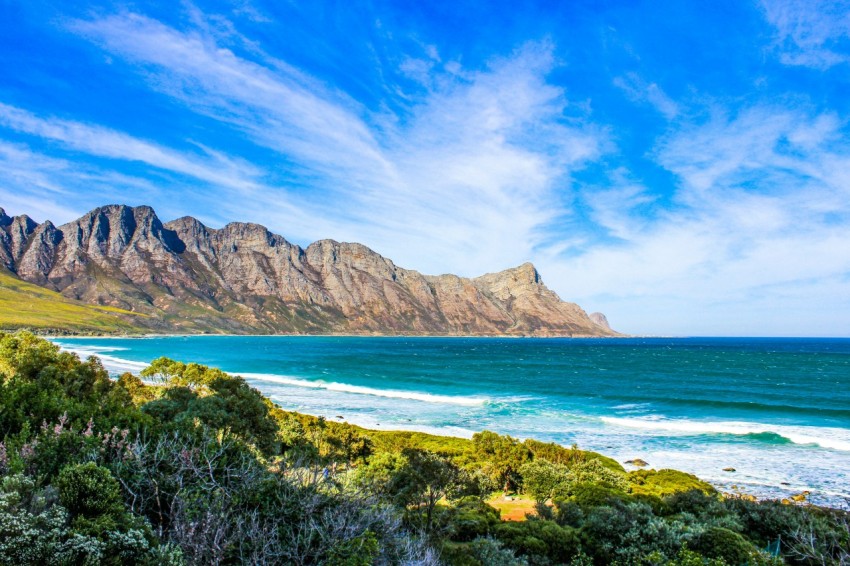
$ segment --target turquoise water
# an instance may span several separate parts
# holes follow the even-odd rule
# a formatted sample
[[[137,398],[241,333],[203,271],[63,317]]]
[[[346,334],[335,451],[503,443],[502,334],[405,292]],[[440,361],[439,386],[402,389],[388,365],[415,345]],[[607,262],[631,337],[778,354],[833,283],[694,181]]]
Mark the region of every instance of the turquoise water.
[[[247,337],[197,336],[120,339],[56,339],[65,348],[84,355],[97,354],[111,372],[136,371],[158,356],[208,364],[242,376],[283,408],[382,429],[412,429],[467,437],[483,429],[593,449],[623,461],[640,457],[656,468],[669,467],[692,472],[726,490],[738,489],[761,496],[783,496],[809,489],[813,501],[841,506],[850,495],[850,339],[508,339],[474,338]]]

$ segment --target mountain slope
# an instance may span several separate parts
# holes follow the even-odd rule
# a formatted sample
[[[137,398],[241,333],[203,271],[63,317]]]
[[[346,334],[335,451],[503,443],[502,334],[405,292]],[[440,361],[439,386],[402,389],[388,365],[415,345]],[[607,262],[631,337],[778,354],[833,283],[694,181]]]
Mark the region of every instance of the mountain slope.
[[[58,293],[18,279],[4,270],[0,269],[0,330],[27,328],[44,331],[68,331],[99,333],[128,333],[141,331],[142,327],[131,322],[144,316],[111,307],[100,307],[83,304],[65,297]]]
[[[129,323],[160,332],[417,334],[534,335],[614,335],[613,331],[594,323],[578,305],[564,302],[544,285],[532,264],[470,279],[450,275],[428,276],[401,268],[363,245],[322,240],[302,248],[256,224],[234,222],[215,230],[188,216],[163,224],[151,208],[110,205],[93,210],[76,221],[57,227],[48,221],[38,225],[26,216],[10,218],[0,208],[0,262],[17,277],[87,304],[109,306],[146,316],[123,315]]]

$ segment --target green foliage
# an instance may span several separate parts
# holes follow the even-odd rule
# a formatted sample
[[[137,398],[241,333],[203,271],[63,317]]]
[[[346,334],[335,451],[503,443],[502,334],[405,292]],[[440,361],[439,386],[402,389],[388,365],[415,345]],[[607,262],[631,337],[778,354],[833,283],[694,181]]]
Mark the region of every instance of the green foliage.
[[[568,527],[563,527],[552,521],[529,520],[524,522],[502,523],[495,529],[495,536],[507,547],[514,550],[517,554],[525,557],[533,564],[549,563],[560,564],[567,563],[578,554],[581,544],[580,540],[575,530]]]
[[[680,492],[697,490],[707,494],[713,494],[717,491],[709,484],[699,479],[694,475],[670,469],[663,469],[658,471],[652,470],[637,470],[628,474],[628,480],[631,485],[632,493],[662,497]]]
[[[494,485],[503,486],[503,490],[507,492],[518,487],[521,482],[520,467],[532,458],[530,450],[517,440],[507,435],[502,436],[490,431],[483,431],[474,435],[472,440],[476,456],[485,463],[482,468]]]
[[[529,495],[538,503],[542,503],[550,499],[559,491],[567,491],[566,485],[570,479],[570,472],[566,465],[556,464],[541,458],[537,458],[522,465],[519,471],[523,479],[523,491]]]
[[[666,557],[675,556],[681,547],[690,540],[693,531],[687,525],[679,522],[670,522],[655,516],[649,506],[637,503],[629,503],[613,500],[606,506],[597,506],[588,510],[581,529],[583,545],[597,560],[607,564],[617,562],[625,564],[639,564],[644,557],[656,551]]]
[[[31,431],[47,423],[54,423],[64,416],[67,425],[82,428],[91,419],[105,429],[116,424],[122,428],[139,424],[138,414],[129,406],[130,400],[126,391],[111,381],[99,361],[93,357],[82,363],[75,355],[59,351],[59,347],[29,333],[22,332],[14,335],[0,333],[0,428],[6,435],[18,435],[28,427]]]
[[[72,517],[96,518],[102,516],[117,516],[123,514],[123,507],[118,480],[114,478],[109,470],[92,462],[78,464],[65,467],[60,473],[56,483],[61,504],[71,513]]]
[[[72,520],[72,513],[58,502],[61,498],[52,487],[38,489],[33,480],[23,475],[5,476],[0,483],[0,563],[20,565],[64,564],[143,565],[166,564],[176,566],[182,563],[179,553],[173,549],[166,553],[151,544],[144,526],[124,515],[119,502],[112,501],[115,494],[108,482],[101,477],[96,483],[105,485],[110,494],[100,501],[90,493],[71,495],[72,504],[83,500],[88,516],[81,514]]]
[[[32,334],[0,335],[0,564],[128,564],[151,565],[269,563],[360,565],[406,563],[437,564],[434,544],[448,563],[465,565],[634,564],[677,566],[726,566],[779,564],[757,550],[780,541],[783,557],[793,564],[841,564],[850,556],[850,516],[839,511],[719,497],[709,485],[688,474],[667,470],[643,470],[626,475],[616,462],[590,452],[485,432],[466,440],[417,433],[376,431],[277,409],[242,380],[206,366],[159,359],[144,374],[162,382],[154,387],[127,373],[113,382],[96,359],[82,361]],[[537,516],[523,522],[502,522],[498,511],[484,502],[483,494],[500,487],[523,490],[538,500]]]
[[[661,553],[657,551],[652,553],[646,557],[645,563],[655,566],[730,566],[724,560],[716,558],[707,558],[698,553],[683,547],[675,558],[667,558]]]
[[[581,509],[588,509],[601,506],[607,506],[626,500],[626,495],[621,491],[602,485],[594,483],[578,483],[571,486],[570,497],[571,501],[575,502]]]
[[[400,454],[383,453],[372,459],[368,465],[361,467],[358,471],[358,477],[361,485],[367,485],[376,493],[380,494],[406,510],[416,525],[429,533],[433,532],[436,505],[444,498],[451,499],[459,498],[474,490],[474,486],[466,472],[459,468],[448,459],[428,451],[413,449],[406,449]]]
[[[528,564],[527,560],[522,557],[518,557],[509,549],[504,547],[498,540],[488,537],[481,537],[474,540],[469,546],[471,556],[483,566],[524,566]]]
[[[555,443],[546,443],[532,439],[526,439],[523,443],[532,453],[535,458],[542,458],[554,463],[572,467],[574,464],[579,463],[592,459],[598,460],[603,466],[614,472],[625,473],[624,469],[616,460],[599,454],[594,452],[579,450],[577,445],[567,448]]]
[[[399,452],[406,448],[415,448],[430,451],[453,459],[461,464],[468,462],[472,456],[474,449],[472,441],[467,439],[433,435],[425,433],[410,431],[371,431],[366,431],[373,443],[375,452]]]
[[[448,519],[448,527],[447,531],[452,540],[465,542],[489,535],[500,522],[499,511],[475,496],[467,496],[457,501],[451,510],[451,515]]]
[[[722,527],[710,527],[693,541],[691,547],[696,551],[707,557],[720,559],[729,564],[736,565],[746,564],[755,565],[760,561],[759,551],[754,545],[739,534]]]
[[[143,376],[160,379],[166,387],[162,396],[145,404],[142,409],[159,421],[186,429],[194,425],[224,431],[254,445],[268,456],[279,452],[278,425],[270,413],[272,407],[270,402],[241,378],[230,376],[220,370],[194,363],[186,364],[162,357],[156,360],[142,372]]]

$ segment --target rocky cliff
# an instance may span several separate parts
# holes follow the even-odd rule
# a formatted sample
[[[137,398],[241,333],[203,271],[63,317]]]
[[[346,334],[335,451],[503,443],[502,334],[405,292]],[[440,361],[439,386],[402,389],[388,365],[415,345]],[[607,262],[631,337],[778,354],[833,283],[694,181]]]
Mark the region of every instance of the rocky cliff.
[[[601,336],[616,334],[607,327],[596,323],[576,304],[564,302],[544,285],[532,264],[472,279],[451,275],[429,276],[401,268],[363,245],[323,240],[302,248],[256,224],[232,223],[216,230],[188,216],[163,224],[150,207],[111,205],[95,209],[79,219],[56,228],[50,221],[38,224],[26,216],[8,217],[0,208],[0,264],[21,279],[61,293],[65,297],[97,305],[106,305],[145,314],[132,321],[156,332],[311,333],[476,335]]]

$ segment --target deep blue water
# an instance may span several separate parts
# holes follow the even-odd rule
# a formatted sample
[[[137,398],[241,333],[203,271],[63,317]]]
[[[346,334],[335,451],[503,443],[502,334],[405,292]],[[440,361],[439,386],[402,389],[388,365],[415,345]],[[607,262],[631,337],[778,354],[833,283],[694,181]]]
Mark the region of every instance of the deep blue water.
[[[730,491],[735,484],[745,492],[773,496],[810,490],[814,501],[837,504],[850,495],[850,339],[652,338],[602,339],[392,338],[329,337],[224,337],[200,336],[120,339],[57,339],[59,344],[85,355],[98,354],[111,371],[137,370],[158,356],[203,363],[241,375],[282,407],[383,429],[405,428],[465,436],[483,429],[594,449],[623,461],[640,457],[656,468],[671,467],[692,472]],[[726,467],[736,467],[735,473],[721,471]]]

